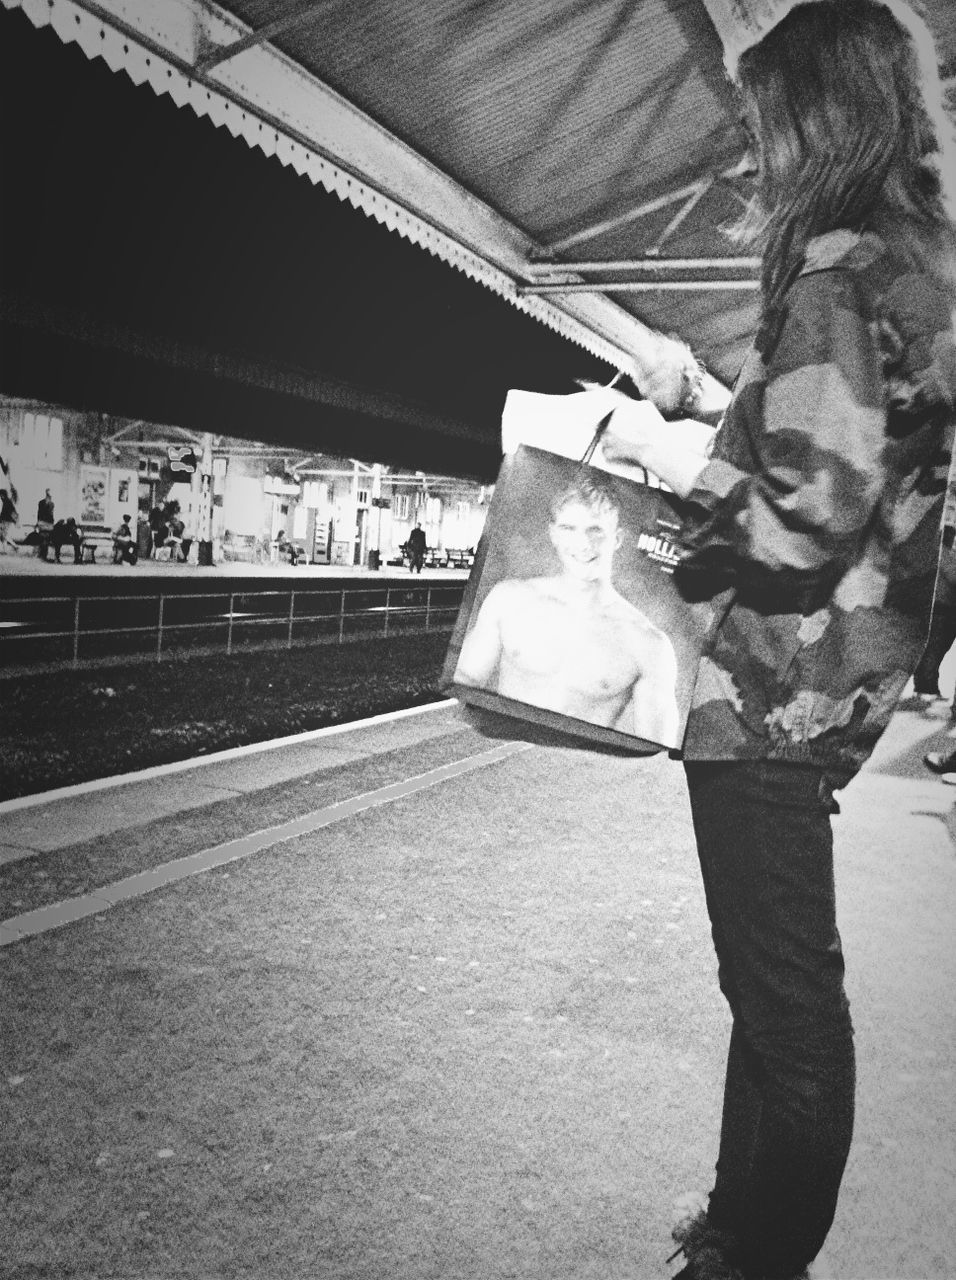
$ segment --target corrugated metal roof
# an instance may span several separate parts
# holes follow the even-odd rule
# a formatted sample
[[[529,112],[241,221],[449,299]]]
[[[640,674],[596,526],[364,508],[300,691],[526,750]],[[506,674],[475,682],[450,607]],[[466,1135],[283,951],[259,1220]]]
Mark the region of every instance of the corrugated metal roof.
[[[364,0],[325,0],[312,15],[274,37],[275,46],[343,95],[541,244],[548,245],[593,228],[732,165],[743,154],[744,142],[722,66],[720,42],[701,0],[456,0]],[[694,345],[717,377],[733,379],[756,320],[755,297],[743,291],[613,294],[616,302],[654,329],[681,333]],[[680,201],[567,248],[568,257],[607,260],[639,257],[658,250],[669,257],[723,258],[736,252],[721,229],[740,208],[733,189],[745,194],[740,181],[715,183],[663,244],[659,239],[681,207]],[[226,9],[254,28],[303,6],[271,0],[227,0]],[[956,7],[951,0],[932,0],[929,9],[944,61],[956,64]]]
[[[660,281],[701,287],[608,293],[614,305],[576,304],[570,292],[539,299],[527,291],[557,281],[534,262],[602,262],[651,258],[727,260],[736,252],[721,229],[738,213],[747,180],[729,173],[743,154],[744,140],[722,66],[720,43],[702,0],[331,0],[223,0],[0,0],[4,7],[22,7],[36,25],[52,23],[61,36],[214,120],[498,292],[576,340],[591,325],[594,355],[611,360],[641,328],[682,335],[723,382],[732,381],[755,326],[756,304],[753,289],[707,289],[727,278],[754,275],[711,265],[659,274]],[[956,73],[956,4],[951,0],[926,0],[948,74]],[[625,273],[578,269],[576,286],[628,279]],[[396,180],[389,186],[387,167],[397,155]]]
[[[409,6],[405,0],[328,0],[270,43],[338,92],[543,246],[586,231],[735,163],[745,149],[722,68],[720,43],[701,0],[493,0],[424,0]],[[753,324],[753,299],[748,296],[615,294],[615,301],[654,328],[685,333],[719,377],[732,379]],[[718,227],[737,206],[719,185],[699,202],[673,239],[660,246],[668,254],[722,258],[734,252]],[[574,258],[637,258],[655,247],[681,205],[677,203],[575,245]],[[224,8],[253,28],[302,9],[301,5],[232,0]],[[730,305],[747,313],[730,326],[709,326],[711,316]]]

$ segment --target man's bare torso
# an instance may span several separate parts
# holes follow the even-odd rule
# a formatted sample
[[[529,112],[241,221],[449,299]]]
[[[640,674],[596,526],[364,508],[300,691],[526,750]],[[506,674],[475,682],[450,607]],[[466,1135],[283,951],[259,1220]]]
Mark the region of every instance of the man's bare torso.
[[[608,727],[616,727],[629,710],[634,688],[646,670],[641,656],[660,634],[632,605],[611,588],[597,597],[586,597],[560,577],[501,583],[498,589],[509,594],[502,612],[498,690],[499,694]]]

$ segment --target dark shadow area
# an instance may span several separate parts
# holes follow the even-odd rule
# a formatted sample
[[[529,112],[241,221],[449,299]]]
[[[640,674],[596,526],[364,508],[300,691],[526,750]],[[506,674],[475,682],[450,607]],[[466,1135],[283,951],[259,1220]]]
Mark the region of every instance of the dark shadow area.
[[[0,275],[0,391],[118,415],[188,426],[352,456],[491,478],[498,468],[500,409],[510,386],[553,392],[574,390],[574,378],[606,379],[608,366],[468,277],[221,129],[61,41],[51,28],[37,30],[22,13],[0,11],[0,106],[5,120],[0,165],[6,191],[0,234],[17,252],[5,254]]]

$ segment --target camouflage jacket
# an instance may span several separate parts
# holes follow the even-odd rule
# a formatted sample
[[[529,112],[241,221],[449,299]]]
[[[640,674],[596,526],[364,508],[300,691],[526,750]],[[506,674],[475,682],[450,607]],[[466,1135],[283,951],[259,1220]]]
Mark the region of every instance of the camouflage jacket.
[[[774,759],[823,765],[833,786],[843,786],[865,761],[885,727],[926,642],[939,552],[941,518],[956,415],[956,368],[951,293],[935,278],[904,261],[875,235],[834,232],[811,241],[804,268],[777,310],[765,317],[745,363],[707,465],[692,492],[682,538],[687,554],[678,574],[686,592],[709,602],[713,627],[700,669],[683,749],[687,760]]]

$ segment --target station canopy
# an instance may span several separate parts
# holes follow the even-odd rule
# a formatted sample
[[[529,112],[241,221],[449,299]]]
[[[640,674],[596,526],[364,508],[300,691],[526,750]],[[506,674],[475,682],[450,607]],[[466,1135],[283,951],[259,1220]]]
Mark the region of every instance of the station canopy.
[[[723,69],[719,34],[771,0],[228,0],[0,0],[0,93],[2,97],[3,258],[0,285],[0,393],[486,480],[497,471],[500,412],[508,387],[569,393],[577,382],[653,365],[658,335],[675,333],[692,345],[714,379],[731,383],[755,328],[757,264],[725,234],[747,197],[746,141]],[[956,3],[932,0],[928,7],[945,76],[956,72]]]

